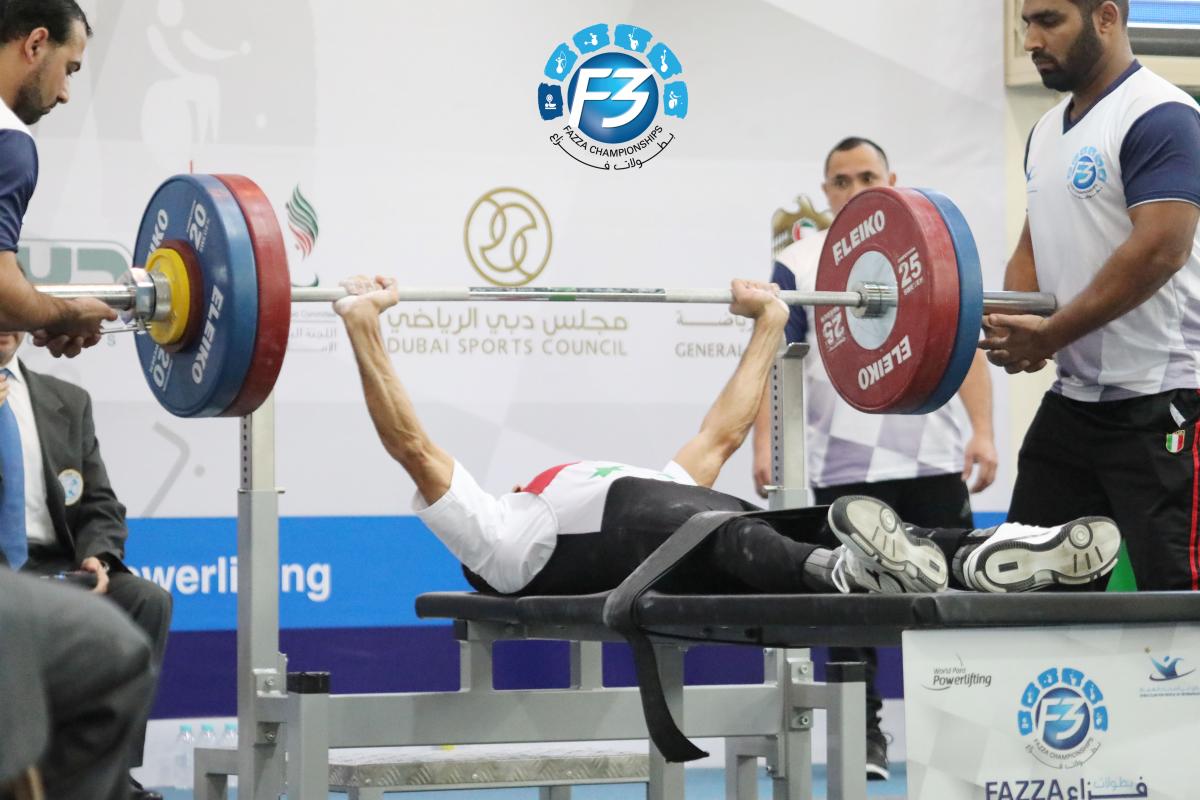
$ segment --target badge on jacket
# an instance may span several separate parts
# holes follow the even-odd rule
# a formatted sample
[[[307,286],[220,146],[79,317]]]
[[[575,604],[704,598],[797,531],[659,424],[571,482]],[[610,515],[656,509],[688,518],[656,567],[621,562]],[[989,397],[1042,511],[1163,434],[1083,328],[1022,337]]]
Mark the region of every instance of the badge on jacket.
[[[81,499],[84,486],[84,482],[83,477],[79,471],[68,468],[59,473],[58,478],[64,493],[65,505],[70,506],[76,504]]]

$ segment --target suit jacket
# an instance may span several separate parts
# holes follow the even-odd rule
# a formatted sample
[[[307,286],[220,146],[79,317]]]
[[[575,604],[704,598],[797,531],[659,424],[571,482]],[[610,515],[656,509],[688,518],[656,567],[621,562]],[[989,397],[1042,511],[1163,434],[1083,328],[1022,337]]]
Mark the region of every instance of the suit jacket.
[[[46,502],[60,547],[78,563],[89,557],[95,556],[108,563],[112,570],[127,571],[123,563],[127,534],[124,506],[117,499],[111,487],[95,434],[90,395],[83,389],[60,379],[30,370],[22,364],[40,440],[46,489]],[[67,470],[76,470],[82,477],[82,489],[78,500],[68,506],[60,477]]]

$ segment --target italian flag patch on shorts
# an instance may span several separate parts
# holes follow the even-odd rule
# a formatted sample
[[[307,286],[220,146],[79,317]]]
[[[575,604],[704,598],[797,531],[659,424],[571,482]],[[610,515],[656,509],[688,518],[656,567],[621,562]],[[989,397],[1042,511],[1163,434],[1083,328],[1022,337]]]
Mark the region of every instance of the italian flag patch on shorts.
[[[1167,451],[1174,454],[1180,452],[1184,447],[1185,433],[1181,430],[1166,435],[1165,446]]]

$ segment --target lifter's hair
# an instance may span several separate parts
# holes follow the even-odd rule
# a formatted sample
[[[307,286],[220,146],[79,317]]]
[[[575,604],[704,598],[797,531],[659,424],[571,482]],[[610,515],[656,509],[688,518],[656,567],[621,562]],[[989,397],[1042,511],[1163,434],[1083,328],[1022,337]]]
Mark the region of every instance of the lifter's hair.
[[[1127,27],[1129,19],[1129,0],[1070,0],[1080,11],[1083,16],[1088,17],[1098,8],[1106,2],[1113,2],[1118,8],[1123,25]]]
[[[828,175],[830,163],[834,154],[840,152],[846,152],[865,145],[874,149],[882,159],[886,171],[891,171],[888,158],[884,150],[875,142],[865,137],[849,136],[840,141],[831,149],[826,158],[824,168],[824,174]]]
[[[0,0],[0,44],[6,44],[15,40],[23,39],[38,28],[46,28],[51,41],[58,45],[65,44],[70,38],[72,26],[75,21],[81,22],[88,38],[94,34],[84,12],[74,0]]]

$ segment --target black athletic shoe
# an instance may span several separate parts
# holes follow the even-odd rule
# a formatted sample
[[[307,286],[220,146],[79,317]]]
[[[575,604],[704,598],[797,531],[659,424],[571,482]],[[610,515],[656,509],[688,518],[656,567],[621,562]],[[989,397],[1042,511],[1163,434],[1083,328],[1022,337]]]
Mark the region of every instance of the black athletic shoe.
[[[930,540],[912,535],[887,503],[865,496],[843,496],[829,507],[828,520],[830,527],[842,544],[833,572],[834,583],[842,592],[865,591],[884,593],[922,593],[939,592],[946,588],[949,574],[945,557],[939,548]]]
[[[163,795],[155,791],[146,789],[136,780],[130,775],[130,795],[131,800],[163,800]]]
[[[866,747],[866,773],[868,780],[880,780],[885,781],[890,779],[889,766],[887,751],[887,737],[879,728],[868,729]]]
[[[1030,591],[1054,585],[1076,585],[1089,583],[1108,573],[1116,564],[1121,538],[1118,528],[1112,520],[1104,517],[1084,517],[1060,526],[1040,527],[1014,523],[1002,523],[979,545],[970,551],[963,563],[962,573],[968,586],[979,591],[998,593]]]

